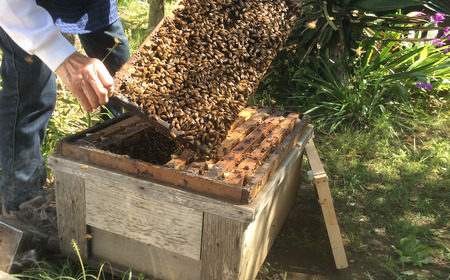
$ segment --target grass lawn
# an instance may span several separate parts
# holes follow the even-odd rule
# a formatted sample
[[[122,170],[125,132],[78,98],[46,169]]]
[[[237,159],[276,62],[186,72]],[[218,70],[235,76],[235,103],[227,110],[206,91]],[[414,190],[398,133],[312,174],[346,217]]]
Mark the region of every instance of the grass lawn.
[[[268,261],[271,266],[285,255],[297,255],[298,261],[284,260],[282,272],[288,271],[288,279],[311,279],[306,276],[321,275],[325,279],[450,279],[450,219],[450,178],[449,174],[450,144],[450,116],[447,112],[438,118],[430,118],[430,123],[416,126],[414,134],[404,131],[385,131],[382,122],[369,129],[358,131],[351,128],[345,128],[330,135],[317,133],[315,142],[330,180],[330,186],[350,265],[348,269],[338,272],[333,269],[332,255],[314,188],[311,183],[305,180],[299,192],[297,203],[293,210],[293,217],[287,221],[273,248]],[[415,240],[421,244],[407,247],[408,241]],[[399,251],[409,258],[400,258]],[[298,271],[310,271],[304,275]]]

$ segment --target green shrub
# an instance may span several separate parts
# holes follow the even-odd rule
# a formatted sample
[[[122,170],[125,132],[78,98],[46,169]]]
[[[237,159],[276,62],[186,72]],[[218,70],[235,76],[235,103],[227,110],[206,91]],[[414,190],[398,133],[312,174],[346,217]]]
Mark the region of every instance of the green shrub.
[[[394,124],[404,125],[400,119],[407,117],[414,117],[418,108],[411,100],[432,95],[437,99],[441,98],[440,93],[449,89],[450,61],[446,44],[448,31],[438,25],[443,19],[435,17],[430,22],[429,15],[417,13],[401,14],[400,9],[395,13],[390,12],[380,16],[368,13],[363,10],[355,11],[349,7],[330,9],[325,2],[317,3],[313,0],[307,7],[306,15],[300,22],[300,26],[292,37],[295,43],[287,46],[287,51],[281,52],[273,65],[272,70],[261,85],[253,102],[275,99],[278,105],[284,108],[309,114],[315,119],[317,124],[332,131],[344,123],[356,124],[360,127],[366,127],[383,114]],[[385,1],[371,1],[376,5],[387,8],[392,6],[383,6]],[[353,1],[360,4],[369,7],[365,1]],[[405,1],[396,2],[401,8]],[[442,39],[434,37],[443,33]],[[316,9],[309,7],[315,5],[321,7]]]

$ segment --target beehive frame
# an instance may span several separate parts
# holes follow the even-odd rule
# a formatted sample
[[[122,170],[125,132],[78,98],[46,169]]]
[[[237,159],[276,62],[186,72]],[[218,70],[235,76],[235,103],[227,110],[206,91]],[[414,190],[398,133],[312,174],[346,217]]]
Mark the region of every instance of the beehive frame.
[[[298,140],[308,130],[309,116],[300,114],[261,107],[248,106],[236,120],[227,138],[219,147],[221,159],[212,161],[201,158],[196,158],[195,153],[188,150],[178,155],[164,165],[157,165],[105,151],[104,147],[113,143],[117,143],[136,134],[143,132],[149,125],[138,118],[127,114],[68,137],[58,143],[57,152],[63,156],[115,170],[119,170],[144,179],[150,179],[168,183],[181,188],[216,197],[247,204],[253,199],[278,167]],[[100,140],[99,144],[93,144]]]
[[[140,115],[155,125],[159,126],[169,137],[173,137],[211,157],[216,155],[218,145],[226,136],[230,127],[244,107],[249,96],[253,94],[271,62],[283,45],[294,25],[298,10],[297,6],[290,0],[259,1],[253,0],[223,0],[219,1],[203,0],[183,0],[176,3],[169,16],[165,17],[129,60],[115,76],[116,99],[126,108]]]

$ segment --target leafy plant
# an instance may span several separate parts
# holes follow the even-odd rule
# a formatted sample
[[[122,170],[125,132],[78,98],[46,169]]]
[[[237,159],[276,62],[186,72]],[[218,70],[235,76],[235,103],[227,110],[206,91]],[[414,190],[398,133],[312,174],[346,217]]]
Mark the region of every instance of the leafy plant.
[[[340,15],[337,8],[330,11],[324,9],[315,13],[310,10],[302,21],[306,27],[299,29],[301,35],[293,35],[298,41],[292,52],[292,45],[287,52],[282,52],[256,95],[264,103],[266,92],[271,92],[271,98],[285,108],[309,114],[323,127],[327,127],[329,133],[345,122],[356,124],[360,127],[366,127],[381,115],[386,115],[391,123],[404,126],[399,117],[414,116],[415,111],[411,103],[411,95],[434,94],[449,88],[450,63],[449,50],[446,46],[448,30],[437,26],[445,16],[439,14],[431,20],[427,15],[420,13],[410,13],[404,16],[400,11],[379,16],[360,10],[353,10],[348,16],[349,21],[346,25],[344,19],[336,20]],[[337,39],[322,38],[327,31],[323,28],[329,28],[332,33],[341,32]],[[311,16],[317,17],[308,25]],[[342,12],[350,12],[346,7]],[[372,1],[379,4],[385,1]],[[436,37],[443,32],[442,38]],[[323,25],[317,24],[322,19]],[[397,3],[399,7],[405,3]],[[353,4],[361,1],[352,1]]]
[[[427,257],[430,254],[434,252],[434,249],[425,245],[421,244],[419,240],[414,237],[405,237],[400,240],[400,248],[393,247],[400,257],[399,260],[402,263],[411,263],[417,266],[421,266],[424,264],[430,264],[435,262],[432,259]]]
[[[261,268],[255,280],[286,280],[287,278],[287,272],[277,267],[277,264],[273,265],[269,262],[265,262]]]
[[[294,32],[293,38],[297,43],[297,50],[304,55],[303,58],[307,58],[312,51],[317,55],[334,58],[338,55],[348,55],[351,51],[352,44],[361,34],[364,29],[370,28],[400,31],[407,32],[406,26],[394,26],[397,24],[404,24],[405,18],[393,15],[397,10],[420,6],[429,10],[450,13],[450,9],[436,0],[415,0],[411,1],[407,0],[398,1],[384,0],[328,0],[326,1],[316,0],[310,1],[300,1],[303,5],[304,15],[297,24],[298,28]],[[421,19],[413,19],[409,18],[406,23],[416,22],[420,23]]]

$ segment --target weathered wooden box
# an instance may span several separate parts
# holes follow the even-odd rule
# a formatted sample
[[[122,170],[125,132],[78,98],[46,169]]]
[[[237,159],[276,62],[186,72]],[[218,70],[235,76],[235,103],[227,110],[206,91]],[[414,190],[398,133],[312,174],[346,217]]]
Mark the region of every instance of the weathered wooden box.
[[[308,117],[282,111],[276,111],[265,108],[248,107],[240,115],[228,136],[221,146],[222,156],[216,160],[203,160],[196,157],[187,150],[174,152],[165,164],[155,164],[111,152],[112,148],[126,142],[138,147],[144,140],[143,136],[150,126],[138,118],[127,115],[122,116],[69,137],[60,142],[57,150],[49,159],[50,166],[54,170],[60,242],[61,250],[66,254],[74,256],[72,240],[77,242],[82,256],[86,262],[95,265],[103,261],[112,262],[114,269],[122,272],[131,267],[135,276],[140,271],[152,279],[215,279],[254,279],[287,215],[295,200],[301,168],[304,147],[312,135],[312,127],[308,125]]]

